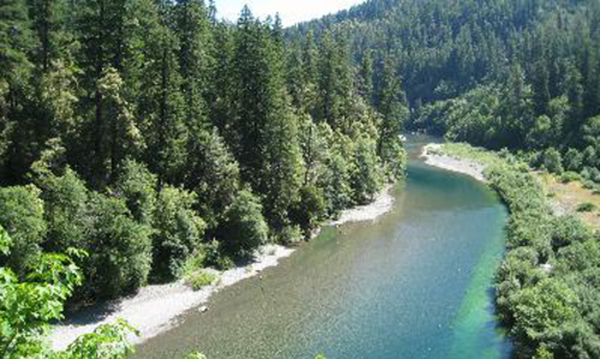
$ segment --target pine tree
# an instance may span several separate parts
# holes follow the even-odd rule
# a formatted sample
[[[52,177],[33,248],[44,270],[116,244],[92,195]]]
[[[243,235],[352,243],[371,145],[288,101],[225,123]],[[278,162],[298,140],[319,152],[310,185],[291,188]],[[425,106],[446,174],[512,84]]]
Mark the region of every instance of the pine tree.
[[[390,177],[395,178],[400,177],[404,171],[405,157],[400,138],[401,132],[410,115],[405,95],[401,88],[400,77],[396,70],[396,64],[390,59],[386,59],[382,83],[381,101],[379,108],[382,117],[380,122],[377,149],[378,154],[388,168]]]
[[[366,51],[363,55],[361,62],[360,72],[359,91],[360,93],[369,104],[373,102],[373,58],[372,51]]]
[[[135,102],[135,116],[145,140],[147,147],[143,157],[151,170],[158,175],[160,187],[165,183],[178,183],[184,180],[190,135],[190,131],[185,119],[185,100],[182,92],[183,88],[178,59],[179,41],[168,26],[172,5],[158,3],[153,0],[138,0],[135,7],[132,7],[130,13],[135,15],[136,21],[128,30],[129,48],[125,63],[125,74],[129,92],[127,96]]]
[[[193,149],[193,153],[199,154],[190,160],[190,172],[194,175],[187,177],[185,183],[187,188],[193,189],[198,195],[198,201],[197,206],[202,217],[207,222],[209,230],[214,231],[225,211],[233,202],[240,188],[240,173],[239,166],[217,129],[213,129],[211,133],[207,131],[200,134],[200,139],[196,141],[198,148]]]
[[[123,70],[124,60],[126,53],[125,49],[127,8],[125,0],[96,0],[88,1],[78,0],[72,4],[76,12],[75,16],[76,38],[81,45],[81,49],[78,53],[79,64],[82,69],[82,85],[87,91],[87,97],[83,99],[82,106],[87,111],[86,115],[88,123],[87,130],[87,137],[82,146],[87,154],[92,154],[93,161],[89,161],[87,156],[78,159],[78,164],[87,178],[93,183],[95,188],[103,188],[107,183],[110,174],[106,172],[108,166],[104,163],[106,154],[106,147],[109,124],[108,114],[119,110],[111,108],[103,98],[103,92],[100,88],[100,81],[106,74],[108,68],[112,68],[119,74]]]
[[[514,147],[524,143],[526,134],[532,123],[533,119],[533,108],[531,87],[525,83],[525,76],[521,66],[517,64],[512,67],[510,74],[506,81],[504,93],[504,97],[502,101],[503,110],[502,114],[504,122],[501,135],[499,139],[499,146],[507,146]]]
[[[105,183],[114,182],[117,178],[122,161],[128,156],[136,156],[143,147],[143,139],[139,130],[134,120],[131,105],[124,99],[123,92],[124,84],[120,76],[115,69],[109,67],[98,82],[98,91],[100,91],[102,98],[102,107],[108,121],[104,122],[105,126],[100,128],[101,133],[95,134],[103,139],[101,152],[96,154],[100,165],[99,173],[104,173],[111,178],[99,179]]]
[[[349,124],[344,121],[345,111],[345,100],[349,98],[351,94],[352,84],[352,76],[346,44],[342,41],[336,41],[332,33],[328,31],[323,36],[319,58],[319,105],[318,118],[327,121],[334,129],[339,128],[348,128]]]
[[[37,45],[33,50],[33,57],[35,65],[44,73],[50,70],[53,62],[65,58],[68,54],[73,41],[72,36],[72,32],[67,27],[67,15],[70,10],[65,0],[29,0],[29,5],[32,23],[32,27],[38,40]]]
[[[563,94],[568,98],[571,110],[568,116],[568,121],[566,121],[564,129],[570,143],[575,144],[579,144],[582,142],[577,140],[577,136],[579,131],[585,120],[583,112],[584,109],[583,102],[584,91],[582,83],[583,80],[580,72],[573,63],[568,62],[565,66],[564,78],[561,84]]]
[[[174,30],[179,42],[179,69],[182,81],[181,85],[185,103],[185,109],[186,123],[190,130],[194,133],[207,126],[205,96],[205,89],[208,85],[208,79],[207,70],[212,67],[211,50],[212,43],[208,11],[204,4],[203,0],[183,0],[177,2],[174,9],[174,15],[175,19]]]
[[[28,16],[25,0],[4,0],[0,4],[0,77],[0,181],[5,180],[13,182],[18,180],[26,170],[35,155],[36,144],[28,138],[33,130],[34,120],[30,114],[32,93],[29,83],[33,68],[32,64],[27,56],[37,44],[31,29],[31,23]]]
[[[237,79],[234,64],[234,38],[233,33],[235,29],[224,24],[217,24],[213,29],[215,45],[213,49],[214,66],[211,72],[212,76],[210,81],[212,85],[208,95],[212,123],[217,127],[229,146],[234,149],[239,143],[235,126],[237,113],[234,105],[236,101],[236,87]]]
[[[538,115],[546,114],[549,101],[550,101],[549,77],[549,73],[546,64],[546,60],[540,59],[534,64],[533,69],[533,98],[535,109],[535,114]]]
[[[244,7],[238,22],[235,40],[234,60],[232,64],[234,68],[236,108],[236,130],[239,142],[235,148],[237,157],[241,166],[242,180],[251,183],[254,189],[265,190],[261,183],[263,179],[265,144],[266,140],[265,127],[267,119],[275,104],[275,93],[272,69],[268,52],[268,34],[262,25],[255,20],[248,7]]]
[[[238,114],[237,131],[240,141],[237,156],[241,167],[242,179],[250,183],[255,191],[265,196],[265,210],[268,222],[278,230],[286,226],[288,212],[298,193],[300,184],[302,167],[297,135],[297,120],[290,107],[286,93],[283,62],[283,46],[272,27],[266,26],[255,20],[249,10],[245,8],[238,23],[234,64],[237,82]]]

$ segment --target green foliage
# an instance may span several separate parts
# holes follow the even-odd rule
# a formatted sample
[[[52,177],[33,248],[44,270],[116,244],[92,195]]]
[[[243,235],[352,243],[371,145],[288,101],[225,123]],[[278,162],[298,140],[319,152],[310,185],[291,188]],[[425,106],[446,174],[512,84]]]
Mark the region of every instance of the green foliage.
[[[451,151],[455,156],[454,148],[460,148],[463,155],[474,155],[480,158],[488,158],[484,162],[491,166],[486,173],[486,177],[509,207],[510,217],[507,228],[508,250],[496,278],[496,302],[499,316],[507,327],[520,356],[526,358],[538,358],[594,357],[600,354],[600,337],[593,329],[596,322],[595,314],[600,293],[588,280],[599,273],[600,263],[597,258],[600,249],[595,233],[573,216],[554,217],[544,195],[542,187],[528,171],[523,171],[518,163],[511,163],[491,153],[484,156],[480,151],[470,150],[463,145],[444,146],[444,151]]]
[[[81,285],[82,274],[69,256],[54,254],[43,254],[27,268],[27,273],[20,280],[11,269],[0,267],[0,355],[4,358],[47,358],[66,359],[107,358],[119,359],[124,358],[133,352],[133,348],[127,341],[127,334],[136,331],[122,320],[113,325],[100,326],[94,333],[80,337],[63,352],[54,352],[47,347],[44,337],[48,332],[50,321],[63,319],[63,304],[73,292],[75,286]],[[9,252],[12,242],[4,229],[0,225],[0,249],[5,253]],[[69,250],[70,255],[85,257],[85,252]]]
[[[591,212],[595,210],[597,208],[595,204],[588,202],[580,204],[577,208],[577,211],[580,212]]]
[[[88,245],[85,249],[91,254],[84,264],[83,268],[86,279],[85,288],[85,293],[96,298],[113,298],[136,290],[146,283],[151,266],[152,259],[151,246],[151,229],[147,226],[136,222],[122,200],[93,192],[90,202],[93,221]]]
[[[206,286],[214,284],[218,279],[217,275],[211,272],[205,271],[200,270],[200,271],[193,272],[186,275],[185,278],[186,283],[190,285],[194,290],[199,290]]]
[[[60,255],[43,255],[31,266],[23,282],[8,268],[0,268],[0,355],[4,358],[18,358],[31,357],[42,354],[45,349],[42,342],[42,337],[48,327],[48,321],[62,319],[63,304],[66,298],[71,295],[75,286],[81,283],[81,274],[68,257]]]
[[[569,171],[570,172],[564,172],[560,177],[560,181],[563,183],[570,183],[576,181],[580,180],[578,179],[580,178],[578,173]]]
[[[327,206],[323,191],[321,188],[315,185],[307,185],[300,189],[300,200],[295,205],[291,212],[291,217],[294,223],[298,223],[305,232],[309,232],[316,228],[326,216]]]
[[[571,148],[564,154],[564,165],[565,169],[569,171],[578,172],[582,169],[583,163],[583,154],[576,149]]]
[[[45,252],[66,252],[70,247],[85,250],[91,255],[74,259],[87,279],[68,302],[76,306],[133,292],[150,280],[165,281],[181,275],[188,266],[228,268],[234,265],[232,258],[248,257],[272,235],[274,241],[291,244],[306,238],[329,217],[350,206],[370,201],[385,183],[402,178],[407,158],[399,135],[410,116],[403,76],[404,60],[400,53],[382,55],[375,50],[353,57],[354,45],[333,27],[326,33],[315,31],[295,42],[292,29],[283,29],[279,20],[258,21],[246,7],[236,24],[216,20],[214,5],[198,1],[158,2],[150,0],[73,2],[65,0],[8,0],[0,4],[0,216],[0,222],[12,236],[11,254],[0,253],[0,262],[22,276],[30,264]],[[353,59],[362,59],[360,71]],[[104,333],[98,332],[96,338],[102,342]]]
[[[39,198],[40,190],[36,187],[32,185],[26,186],[0,188],[0,226],[3,226],[11,237],[13,241],[10,256],[3,258],[1,263],[6,264],[10,267],[18,274],[23,274],[27,267],[35,263],[41,251],[41,245],[47,230],[47,225],[44,219],[44,202]]]
[[[376,145],[374,141],[363,137],[358,140],[356,150],[354,166],[353,172],[351,176],[351,181],[354,192],[354,198],[356,202],[362,204],[370,202],[379,191],[384,181],[383,174],[378,162],[378,158],[376,154]]]
[[[135,352],[134,348],[128,341],[128,336],[132,333],[138,334],[137,330],[129,325],[128,323],[122,320],[117,320],[116,323],[108,325],[102,325],[95,329],[93,333],[80,336],[63,352],[49,354],[50,359],[83,359],[94,358],[123,359],[127,358]]]
[[[285,227],[277,233],[276,237],[276,241],[284,245],[292,245],[300,243],[305,237],[302,230],[298,224],[294,226],[287,226]]]
[[[188,178],[188,187],[193,188],[198,195],[198,201],[202,218],[207,222],[209,228],[213,230],[217,225],[226,208],[233,203],[235,196],[239,189],[240,185],[240,173],[239,166],[223,139],[218,133],[215,128],[211,133],[203,133],[198,144],[200,147],[191,152],[198,153],[194,167],[193,175]]]
[[[115,189],[118,195],[123,198],[134,219],[143,224],[152,225],[156,204],[156,197],[157,177],[148,171],[144,165],[131,160],[127,160],[123,163],[123,167],[116,182]]]
[[[186,356],[184,359],[207,359],[207,358],[204,354],[197,352],[196,353],[192,353]]]
[[[526,288],[518,292],[513,300],[519,303],[515,308],[515,321],[513,333],[519,339],[525,341],[532,341],[535,343],[550,343],[557,344],[561,342],[560,327],[569,322],[577,319],[578,314],[575,306],[577,303],[577,296],[567,285],[558,281],[550,279],[546,279],[531,288]]]
[[[254,249],[261,245],[266,243],[268,238],[268,227],[262,215],[262,206],[258,198],[248,190],[244,189],[238,193],[233,203],[226,211],[223,220],[218,231],[223,242],[223,247],[226,252],[237,257],[247,257],[251,255]]]
[[[542,157],[542,166],[549,171],[553,173],[560,174],[564,171],[562,164],[562,159],[560,154],[555,148],[550,148],[545,151]]]
[[[192,209],[196,199],[196,195],[185,190],[167,186],[159,193],[154,215],[155,231],[152,237],[153,247],[153,269],[158,278],[174,278],[187,258],[200,247],[206,225],[204,221]]]
[[[62,177],[51,174],[43,176],[38,180],[42,193],[45,209],[45,218],[48,225],[48,231],[44,245],[48,251],[65,252],[69,247],[87,249],[90,219],[89,206],[89,192],[84,183],[72,169],[67,169]]]

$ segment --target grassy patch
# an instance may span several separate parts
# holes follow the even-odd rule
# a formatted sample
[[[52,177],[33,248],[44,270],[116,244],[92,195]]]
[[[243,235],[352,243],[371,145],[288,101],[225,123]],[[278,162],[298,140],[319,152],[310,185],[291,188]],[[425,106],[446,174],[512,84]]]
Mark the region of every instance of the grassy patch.
[[[218,280],[218,276],[214,273],[202,270],[193,273],[189,275],[185,278],[185,282],[189,285],[195,290],[199,290],[206,286],[214,284]]]
[[[565,184],[577,181],[580,179],[580,175],[574,172],[564,172],[560,177],[560,183],[561,181],[564,185]]]
[[[586,202],[581,204],[577,207],[577,211],[580,212],[590,212],[594,211],[597,207],[594,203],[588,202]]]
[[[467,144],[461,143],[447,143],[442,146],[439,151],[442,154],[454,157],[470,159],[487,166],[494,166],[503,164],[503,160],[500,155],[490,151],[481,148],[473,147]]]

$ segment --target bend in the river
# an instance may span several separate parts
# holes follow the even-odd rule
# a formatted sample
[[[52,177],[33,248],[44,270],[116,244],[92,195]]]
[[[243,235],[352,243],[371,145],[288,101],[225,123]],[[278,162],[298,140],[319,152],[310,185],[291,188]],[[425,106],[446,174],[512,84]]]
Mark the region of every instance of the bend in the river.
[[[466,176],[427,166],[417,157],[421,146],[432,138],[418,136],[410,138],[408,146],[411,157],[406,181],[396,189],[394,209],[375,223],[354,223],[335,228],[326,228],[318,238],[302,247],[277,267],[266,270],[261,277],[251,278],[217,293],[209,302],[210,311],[203,314],[193,311],[181,317],[181,325],[139,346],[137,358],[177,358],[195,350],[203,351],[210,359],[243,358],[310,359],[319,353],[338,359],[508,358],[511,347],[498,327],[493,314],[493,275],[504,253],[506,210],[495,194],[484,185]]]

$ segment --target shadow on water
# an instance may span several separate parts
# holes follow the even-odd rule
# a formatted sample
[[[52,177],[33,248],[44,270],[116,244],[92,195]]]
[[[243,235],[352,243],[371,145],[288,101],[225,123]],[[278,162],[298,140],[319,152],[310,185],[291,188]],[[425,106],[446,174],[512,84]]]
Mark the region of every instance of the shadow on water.
[[[138,347],[138,358],[178,358],[194,350],[202,351],[211,359],[243,358],[310,359],[319,353],[338,359],[454,358],[458,359],[509,358],[511,346],[498,328],[493,309],[493,275],[504,253],[506,210],[493,192],[471,178],[427,166],[417,158],[420,146],[431,138],[422,137],[409,139],[410,164],[406,181],[394,191],[396,200],[393,210],[373,223],[351,223],[339,228],[325,228],[319,237],[303,246],[278,266],[264,271],[262,277],[245,280],[214,295],[208,304],[211,310],[203,315],[193,310],[181,317],[180,325]]]

